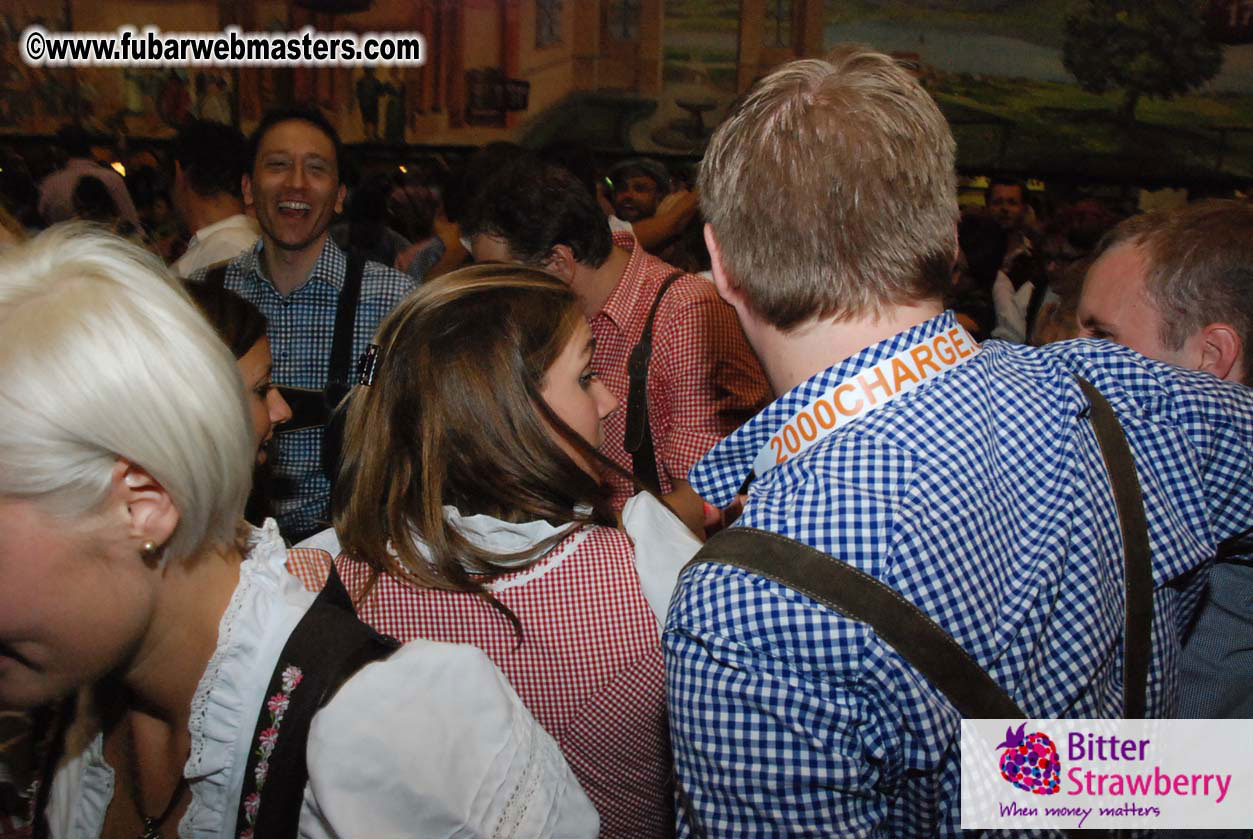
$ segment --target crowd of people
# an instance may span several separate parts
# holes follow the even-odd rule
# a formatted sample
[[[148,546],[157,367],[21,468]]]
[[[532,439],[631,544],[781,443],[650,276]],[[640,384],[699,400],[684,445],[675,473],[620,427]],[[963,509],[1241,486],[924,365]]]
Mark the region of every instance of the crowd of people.
[[[690,181],[646,157],[603,167],[586,148],[487,145],[457,169],[429,156],[391,172],[352,160],[323,113],[294,106],[267,113],[249,139],[225,125],[191,121],[170,146],[165,199],[182,232],[154,222],[151,177],[142,200],[70,130],[61,136],[70,160],[37,185],[6,164],[0,290],[0,706],[0,796],[0,836],[303,836],[684,837],[961,835],[958,731],[966,702],[869,616],[843,607],[835,574],[851,570],[923,613],[1002,697],[1033,718],[1248,717],[1253,699],[1253,204],[1221,199],[1119,219],[1100,206],[1040,218],[1022,181],[992,180],[981,209],[959,208],[952,131],[919,81],[887,55],[852,46],[775,69],[730,109]],[[1096,417],[1112,418],[1132,463],[1109,460]],[[1115,496],[1129,483],[1142,499],[1143,528],[1132,528]]]

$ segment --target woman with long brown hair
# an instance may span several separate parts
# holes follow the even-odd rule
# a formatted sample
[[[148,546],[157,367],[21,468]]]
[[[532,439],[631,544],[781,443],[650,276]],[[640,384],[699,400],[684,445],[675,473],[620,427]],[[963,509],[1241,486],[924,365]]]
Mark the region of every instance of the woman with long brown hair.
[[[599,821],[557,749],[481,651],[468,646],[421,642],[399,647],[360,625],[337,581],[315,598],[284,570],[289,555],[273,519],[254,529],[241,520],[258,446],[236,361],[157,258],[117,237],[79,226],[59,225],[0,257],[0,707],[33,708],[65,699],[34,802],[34,836],[240,837],[433,836],[591,837]]]
[[[601,836],[664,836],[673,833],[671,773],[659,628],[677,573],[699,545],[678,519],[654,497],[641,493],[626,506],[620,530],[600,475],[613,466],[595,450],[603,435],[602,420],[619,406],[590,369],[592,336],[573,292],[557,278],[537,270],[511,265],[483,265],[459,270],[425,285],[393,311],[378,333],[379,363],[372,383],[351,395],[342,466],[332,505],[336,529],[310,541],[341,552],[335,563],[365,622],[402,640],[419,637],[476,644],[495,661],[540,723],[552,734],[601,816]],[[317,585],[317,560],[296,571]]]

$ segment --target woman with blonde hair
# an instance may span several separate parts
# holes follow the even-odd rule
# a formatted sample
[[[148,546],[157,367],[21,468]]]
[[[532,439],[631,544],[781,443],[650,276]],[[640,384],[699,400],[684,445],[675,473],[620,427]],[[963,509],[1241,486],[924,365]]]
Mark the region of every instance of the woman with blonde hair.
[[[601,816],[602,836],[667,836],[673,832],[671,770],[659,629],[679,570],[700,545],[673,514],[650,494],[637,495],[623,511],[623,530],[608,506],[602,471],[615,467],[595,449],[603,439],[602,420],[619,406],[590,368],[593,338],[572,290],[543,271],[512,265],[483,265],[462,269],[426,284],[393,311],[376,335],[380,358],[372,382],[351,395],[342,465],[332,505],[336,528],[307,542],[340,551],[336,564],[363,620],[389,636],[475,643],[495,661],[541,724],[553,735]],[[318,563],[309,558],[298,570],[314,587],[320,582]]]
[[[117,237],[63,224],[0,257],[0,706],[29,707],[69,697],[36,801],[36,836],[226,837],[436,835],[587,836],[596,832],[596,816],[553,745],[484,656],[472,647],[422,643],[400,647],[363,629],[330,585],[316,600],[285,572],[287,551],[272,520],[256,530],[241,522],[256,450],[240,375],[231,354],[156,258]],[[312,643],[339,637],[353,639],[342,651]]]

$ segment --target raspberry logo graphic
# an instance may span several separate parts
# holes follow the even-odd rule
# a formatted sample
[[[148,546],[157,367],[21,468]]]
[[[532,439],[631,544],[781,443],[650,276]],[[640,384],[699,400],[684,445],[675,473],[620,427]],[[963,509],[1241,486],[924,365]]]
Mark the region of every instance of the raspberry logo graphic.
[[[999,764],[1002,777],[1016,787],[1037,795],[1051,795],[1059,792],[1060,782],[1060,764],[1056,745],[1045,733],[1033,732],[1024,736],[1026,725],[1025,721],[1016,731],[1007,727],[1005,740],[995,748],[1003,749]]]

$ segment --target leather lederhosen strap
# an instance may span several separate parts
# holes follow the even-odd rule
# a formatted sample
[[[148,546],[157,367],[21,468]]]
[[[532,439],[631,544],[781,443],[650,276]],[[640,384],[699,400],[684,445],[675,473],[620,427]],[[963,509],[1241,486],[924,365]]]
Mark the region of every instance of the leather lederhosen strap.
[[[1123,702],[1125,718],[1143,718],[1146,711],[1146,691],[1150,653],[1153,600],[1153,581],[1146,515],[1133,457],[1118,419],[1101,393],[1082,377],[1076,377],[1090,404],[1091,419],[1110,480],[1124,543],[1124,569],[1125,609]]]
[[[779,534],[746,528],[728,528],[711,537],[687,566],[711,562],[736,566],[795,590],[843,615],[868,626],[947,697],[964,718],[1030,718],[1005,691],[936,621],[892,588],[837,558]],[[1146,520],[1133,458],[1119,422],[1108,402],[1090,383],[1079,377],[1079,385],[1089,400],[1091,421],[1107,468],[1123,536],[1126,613],[1123,703],[1125,718],[1143,718],[1151,637],[1153,583]],[[705,835],[681,787],[679,795],[697,836]]]
[[[629,384],[624,448],[632,456],[632,471],[635,478],[647,489],[660,497],[660,482],[648,409],[647,389],[648,369],[651,358],[654,321],[663,296],[673,283],[684,275],[684,271],[675,271],[666,277],[660,286],[652,304],[640,339],[631,352],[628,361]]]
[[[244,777],[236,823],[236,834],[281,839],[295,838],[308,775],[306,743],[314,714],[332,700],[341,686],[366,664],[388,657],[400,643],[376,632],[358,618],[352,603],[333,565],[322,591],[290,635],[274,669],[256,725]],[[258,766],[264,761],[265,771],[258,776]]]
[[[329,359],[326,385],[321,391],[285,386],[279,388],[292,410],[293,418],[281,428],[280,433],[330,424],[335,409],[350,389],[353,357],[352,353],[355,322],[360,299],[365,261],[365,256],[358,252],[348,252],[344,285],[338,298]],[[225,285],[226,265],[220,265],[210,269],[204,276],[204,283],[221,287]]]

